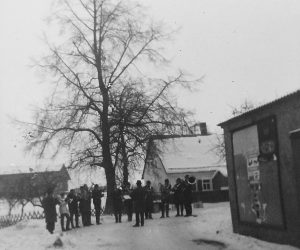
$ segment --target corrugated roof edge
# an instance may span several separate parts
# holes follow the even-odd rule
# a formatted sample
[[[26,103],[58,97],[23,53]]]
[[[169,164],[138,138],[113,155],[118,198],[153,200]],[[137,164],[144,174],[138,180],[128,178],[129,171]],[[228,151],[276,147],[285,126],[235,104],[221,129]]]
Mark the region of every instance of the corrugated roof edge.
[[[149,138],[151,140],[163,140],[168,139],[181,138],[190,137],[205,136],[212,135],[210,134],[205,135],[197,134],[174,134],[172,135],[154,135]]]
[[[300,89],[297,90],[291,93],[285,95],[272,101],[265,104],[261,105],[246,112],[242,114],[231,118],[225,121],[218,124],[218,126],[222,127],[228,123],[240,118],[244,116],[257,111],[261,109],[263,109],[271,105],[273,105],[284,101],[288,98],[298,95],[300,95]]]

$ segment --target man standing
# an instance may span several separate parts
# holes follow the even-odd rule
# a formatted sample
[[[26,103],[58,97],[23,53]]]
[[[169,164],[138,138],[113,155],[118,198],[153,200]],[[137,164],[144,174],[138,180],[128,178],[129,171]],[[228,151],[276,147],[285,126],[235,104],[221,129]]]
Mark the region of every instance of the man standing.
[[[137,186],[133,191],[131,195],[132,199],[133,199],[136,216],[136,224],[133,226],[135,227],[144,226],[144,219],[145,201],[145,192],[143,188],[140,180],[139,180],[136,182]]]
[[[184,186],[185,184],[183,193],[184,197],[184,204],[186,212],[186,213],[185,217],[192,216],[192,185],[193,184],[189,183],[189,175],[186,175],[185,177]]]
[[[78,205],[79,199],[77,195],[76,194],[74,189],[71,189],[69,194],[68,195],[67,200],[68,198],[68,204],[70,215],[70,221],[72,228],[75,228],[74,223],[74,215],[75,217],[75,223],[77,228],[79,228],[79,209]]]
[[[100,222],[101,206],[101,199],[103,196],[102,192],[99,187],[98,184],[96,184],[93,189],[92,194],[93,202],[95,211],[96,223],[97,225],[101,224]]]
[[[88,226],[88,195],[86,190],[82,185],[80,188],[80,196],[79,209],[81,214],[82,220],[82,225],[84,226]]]
[[[184,181],[179,178],[176,179],[176,184],[174,186],[172,190],[174,193],[174,203],[176,207],[177,212],[176,217],[181,216],[183,216],[184,200],[183,189],[184,187],[182,182]]]
[[[125,185],[124,183],[123,192],[124,204],[125,210],[127,214],[128,218],[128,221],[132,221],[133,207],[133,202],[131,196],[130,196],[132,192],[131,185],[128,181]]]
[[[91,209],[91,205],[92,195],[89,188],[88,188],[87,184],[83,184],[85,185],[83,186],[86,191],[87,195],[86,206],[87,204],[87,224],[88,226],[93,225],[91,222],[91,218],[92,214]]]
[[[121,223],[122,211],[123,203],[122,194],[122,190],[119,188],[115,188],[114,192],[113,193],[113,205],[114,209],[115,221],[117,223]]]
[[[60,204],[58,199],[54,198],[53,195],[53,190],[51,189],[50,188],[47,192],[46,196],[42,201],[42,206],[44,209],[45,218],[46,224],[46,228],[52,235],[55,228],[55,223],[57,220],[56,205]]]
[[[153,219],[152,216],[153,204],[154,194],[154,190],[152,186],[151,185],[151,181],[148,180],[146,183],[146,186],[144,187],[145,191],[145,219]]]
[[[159,218],[164,218],[166,212],[166,217],[169,217],[169,208],[170,198],[171,186],[169,182],[169,179],[165,179],[165,184],[160,186],[161,196],[161,206],[162,216]]]
[[[65,193],[61,193],[61,195],[59,201],[60,202],[59,209],[60,214],[61,226],[62,231],[69,231],[70,229],[70,214],[69,212],[67,199],[65,197]],[[66,218],[66,225],[64,222],[64,218]]]

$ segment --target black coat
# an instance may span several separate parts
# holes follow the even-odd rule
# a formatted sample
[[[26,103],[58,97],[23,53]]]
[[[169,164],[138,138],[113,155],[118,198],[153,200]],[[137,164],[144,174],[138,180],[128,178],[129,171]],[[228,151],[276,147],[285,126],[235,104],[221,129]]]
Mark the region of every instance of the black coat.
[[[192,203],[193,198],[192,191],[193,193],[192,189],[192,185],[185,181],[184,183],[183,181],[184,185],[184,189],[183,193],[184,197],[184,202],[187,203]]]
[[[162,202],[170,202],[170,198],[171,186],[170,184],[166,185],[162,185],[160,188],[161,194],[161,198]]]
[[[149,206],[153,205],[154,195],[154,191],[153,187],[149,186],[151,187],[146,186],[144,187],[145,195],[145,202],[147,206]]]
[[[142,187],[138,187],[134,189],[131,195],[132,199],[133,199],[135,212],[144,212],[145,206],[145,192],[143,188]]]
[[[90,206],[91,201],[90,199],[89,192],[85,190],[83,190],[80,195],[79,202],[79,207],[80,213],[86,213],[90,211],[90,210],[91,204]]]
[[[122,210],[123,203],[122,196],[122,191],[118,189],[113,192],[113,201],[114,211],[117,212],[121,212]]]
[[[184,201],[184,187],[185,189],[184,183],[176,183],[173,188],[172,191],[173,189],[174,195],[174,202],[175,204],[179,203],[183,203]]]
[[[45,218],[46,222],[48,223],[52,223],[57,221],[56,205],[60,204],[59,200],[53,197],[49,196],[47,197],[45,197],[42,201],[42,207],[44,208]]]
[[[94,189],[92,192],[92,195],[94,207],[96,209],[100,209],[101,207],[101,199],[103,196],[102,192],[103,191]]]
[[[73,194],[69,193],[67,197],[68,202],[69,212],[73,214],[78,214],[79,212],[79,205],[78,207],[79,197],[75,194]]]

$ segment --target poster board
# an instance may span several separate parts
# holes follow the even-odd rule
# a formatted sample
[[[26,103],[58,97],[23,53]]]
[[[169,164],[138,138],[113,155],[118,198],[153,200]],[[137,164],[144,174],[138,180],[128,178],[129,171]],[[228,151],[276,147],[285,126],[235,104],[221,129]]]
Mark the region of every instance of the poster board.
[[[238,208],[240,221],[262,225],[276,226],[280,227],[284,225],[282,211],[278,170],[279,166],[277,160],[278,145],[276,135],[276,120],[271,117],[251,126],[244,128],[233,133],[233,145],[234,163],[236,186]]]

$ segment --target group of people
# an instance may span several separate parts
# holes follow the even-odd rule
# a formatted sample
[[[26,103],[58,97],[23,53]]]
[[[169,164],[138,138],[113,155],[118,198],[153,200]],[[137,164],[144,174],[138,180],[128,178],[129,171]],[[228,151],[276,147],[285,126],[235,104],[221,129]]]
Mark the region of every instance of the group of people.
[[[46,222],[46,227],[49,232],[53,233],[57,216],[56,211],[56,206],[59,205],[61,227],[62,231],[67,231],[73,228],[79,228],[79,217],[81,216],[83,226],[87,226],[92,225],[91,220],[92,213],[91,204],[93,199],[96,220],[96,224],[100,224],[101,204],[101,199],[104,195],[97,183],[93,188],[89,189],[86,185],[81,186],[78,193],[73,189],[68,193],[62,193],[58,198],[53,196],[53,190],[49,190],[42,202],[44,210]],[[146,185],[142,187],[142,183],[139,179],[136,183],[136,188],[132,189],[130,183],[126,183],[122,188],[115,188],[112,198],[115,220],[116,223],[121,223],[123,212],[127,213],[128,221],[132,221],[132,215],[134,210],[136,219],[134,227],[144,226],[145,219],[153,219],[152,215],[153,211],[154,201],[156,198],[155,193],[150,181],[146,181]],[[189,181],[189,177],[187,174],[184,180],[177,177],[176,184],[172,187],[168,179],[165,180],[165,183],[160,185],[161,213],[161,218],[169,217],[169,206],[171,202],[171,198],[173,195],[173,203],[175,204],[177,212],[176,216],[183,216],[184,208],[186,212],[185,216],[192,216],[192,185]]]
[[[102,191],[97,184],[91,189],[88,188],[86,184],[81,186],[77,194],[74,189],[71,189],[69,193],[61,193],[58,197],[54,197],[52,188],[48,190],[45,197],[42,201],[42,206],[44,209],[47,230],[52,234],[55,228],[55,223],[57,220],[56,206],[59,206],[60,219],[61,227],[62,231],[67,231],[73,228],[79,228],[79,217],[81,214],[82,224],[84,226],[88,226],[92,225],[91,220],[92,213],[91,204],[91,200],[93,200],[94,208],[95,210],[96,224],[100,224],[101,204],[101,199],[103,195]]]
[[[181,216],[192,216],[192,204],[193,198],[192,194],[193,188],[193,184],[189,182],[189,175],[186,175],[184,180],[180,178],[176,178],[176,184],[172,187],[168,179],[166,179],[164,185],[160,185],[161,199],[161,218],[168,217],[169,217],[169,205],[171,201],[171,195],[173,192],[173,203],[175,204],[176,210],[176,217]],[[183,214],[184,210],[185,208],[185,215]]]
[[[165,179],[165,183],[160,185],[161,213],[161,218],[169,217],[169,206],[171,201],[173,195],[173,203],[175,204],[177,212],[176,217],[181,216],[192,216],[192,204],[193,198],[192,194],[193,184],[189,182],[189,177],[190,176],[186,175],[184,180],[179,178],[176,179],[176,184],[172,187],[168,179]],[[135,212],[136,218],[136,222],[134,227],[144,226],[144,219],[153,219],[152,215],[155,197],[155,192],[152,186],[150,180],[146,181],[146,184],[143,188],[140,180],[138,180],[136,184],[138,186],[134,190],[126,189],[124,194],[123,197],[127,196],[127,199],[125,199],[124,203],[128,216],[128,220],[131,221],[132,217],[132,206]],[[122,210],[121,208],[122,204],[122,191],[121,189],[115,192],[115,197],[119,198],[114,198],[114,202],[116,222],[121,222]],[[186,214],[184,215],[183,213],[185,208]],[[132,203],[134,205],[129,205]]]

